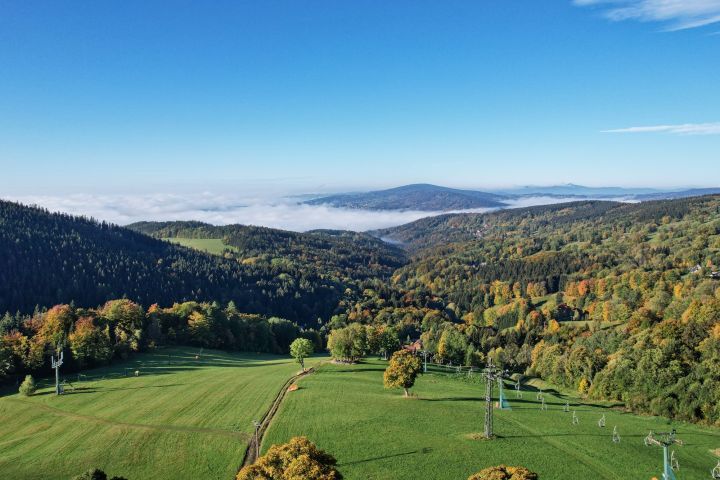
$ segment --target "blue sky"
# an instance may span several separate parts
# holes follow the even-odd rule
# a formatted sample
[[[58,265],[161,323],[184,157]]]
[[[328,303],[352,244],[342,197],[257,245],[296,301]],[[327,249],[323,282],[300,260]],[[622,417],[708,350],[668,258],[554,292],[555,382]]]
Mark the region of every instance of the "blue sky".
[[[527,184],[573,183],[636,186],[720,185],[720,0],[385,1],[287,0],[190,2],[106,1],[0,1],[0,193],[138,192],[252,188],[309,192],[389,186],[417,182],[480,188]]]

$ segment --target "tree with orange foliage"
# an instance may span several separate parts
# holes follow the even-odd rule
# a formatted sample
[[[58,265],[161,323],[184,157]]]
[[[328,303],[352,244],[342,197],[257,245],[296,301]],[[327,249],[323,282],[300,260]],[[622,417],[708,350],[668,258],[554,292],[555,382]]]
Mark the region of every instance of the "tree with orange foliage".
[[[70,334],[69,338],[70,348],[73,353],[73,356],[83,368],[92,365],[106,363],[110,361],[113,355],[113,349],[107,332],[97,327],[92,317],[82,317],[76,322],[74,331]]]

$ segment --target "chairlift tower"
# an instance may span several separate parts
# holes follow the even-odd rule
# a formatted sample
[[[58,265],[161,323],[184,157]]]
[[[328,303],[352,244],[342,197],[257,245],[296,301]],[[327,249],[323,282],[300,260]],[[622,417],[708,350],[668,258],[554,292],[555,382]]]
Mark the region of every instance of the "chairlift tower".
[[[427,373],[427,357],[429,353],[427,350],[423,350],[420,352],[423,356],[423,361],[424,359],[423,366],[423,373]]]
[[[516,394],[516,398],[522,398],[523,396],[521,389],[521,384],[519,378],[516,382],[515,386]]]
[[[645,437],[644,442],[646,446],[659,446],[663,448],[663,480],[676,480],[673,469],[673,466],[679,469],[679,466],[677,460],[674,456],[674,452],[670,453],[669,451],[669,447],[676,444],[681,445],[683,444],[682,440],[676,438],[676,430],[674,429],[670,432],[659,432],[655,433],[651,431],[647,437]]]
[[[486,403],[484,429],[484,436],[486,439],[490,439],[494,437],[493,426],[493,407],[492,396],[494,383],[497,381],[500,385],[502,381],[502,377],[505,372],[494,366],[491,359],[490,359],[484,371],[484,376],[486,380],[486,392],[485,397]],[[502,387],[501,387],[501,398],[499,404],[501,407],[503,398]]]
[[[61,349],[58,357],[56,360],[55,356],[51,356],[51,367],[55,370],[56,384],[56,395],[60,395],[64,393],[63,388],[60,383],[59,376],[59,369],[61,365],[62,367],[64,355]]]

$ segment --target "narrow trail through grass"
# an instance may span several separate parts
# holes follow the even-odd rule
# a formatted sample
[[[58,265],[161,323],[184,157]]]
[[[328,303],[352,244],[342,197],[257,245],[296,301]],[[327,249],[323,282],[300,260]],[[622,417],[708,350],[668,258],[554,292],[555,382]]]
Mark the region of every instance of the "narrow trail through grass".
[[[257,446],[261,445],[266,431],[288,391],[288,388],[295,382],[304,376],[312,373],[315,369],[312,368],[295,375],[286,381],[281,388],[272,404],[260,421],[260,425],[257,432],[257,437],[252,435],[248,444],[241,468],[253,464],[257,459]]]

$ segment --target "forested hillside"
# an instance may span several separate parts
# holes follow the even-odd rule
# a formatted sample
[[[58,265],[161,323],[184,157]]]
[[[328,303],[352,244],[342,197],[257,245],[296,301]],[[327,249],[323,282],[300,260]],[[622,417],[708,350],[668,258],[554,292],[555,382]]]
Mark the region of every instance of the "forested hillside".
[[[152,303],[170,304],[190,300],[228,302],[233,300],[241,311],[280,316],[303,324],[316,323],[317,318],[326,318],[334,312],[344,296],[351,298],[362,290],[361,281],[385,278],[405,260],[400,251],[366,235],[298,234],[269,229],[248,229],[243,236],[228,236],[240,250],[237,257],[216,256],[181,247],[117,226],[7,202],[0,203],[0,312],[11,311],[31,312],[36,305],[46,307],[73,301],[80,305],[97,305],[114,298],[126,297],[147,306]]]
[[[368,234],[344,231],[319,230],[303,233],[293,232],[262,227],[238,225],[214,226],[198,222],[144,222],[128,225],[130,229],[158,238],[220,239],[228,248],[224,253],[225,258],[234,258],[246,265],[264,266],[268,268],[280,264],[297,275],[302,275],[306,268],[317,268],[320,273],[328,272],[339,276],[339,281],[344,282],[373,278],[386,278],[406,261],[403,251]]]
[[[699,421],[720,423],[720,273],[720,196],[631,204],[588,202],[505,211],[481,215],[448,215],[376,233],[403,241],[415,254],[413,261],[396,272],[386,290],[366,293],[366,298],[348,310],[347,316],[333,319],[337,325],[352,322],[392,324],[402,335],[419,335],[438,361],[481,365],[489,356],[512,370],[538,375],[597,398],[624,400],[634,410]]]

